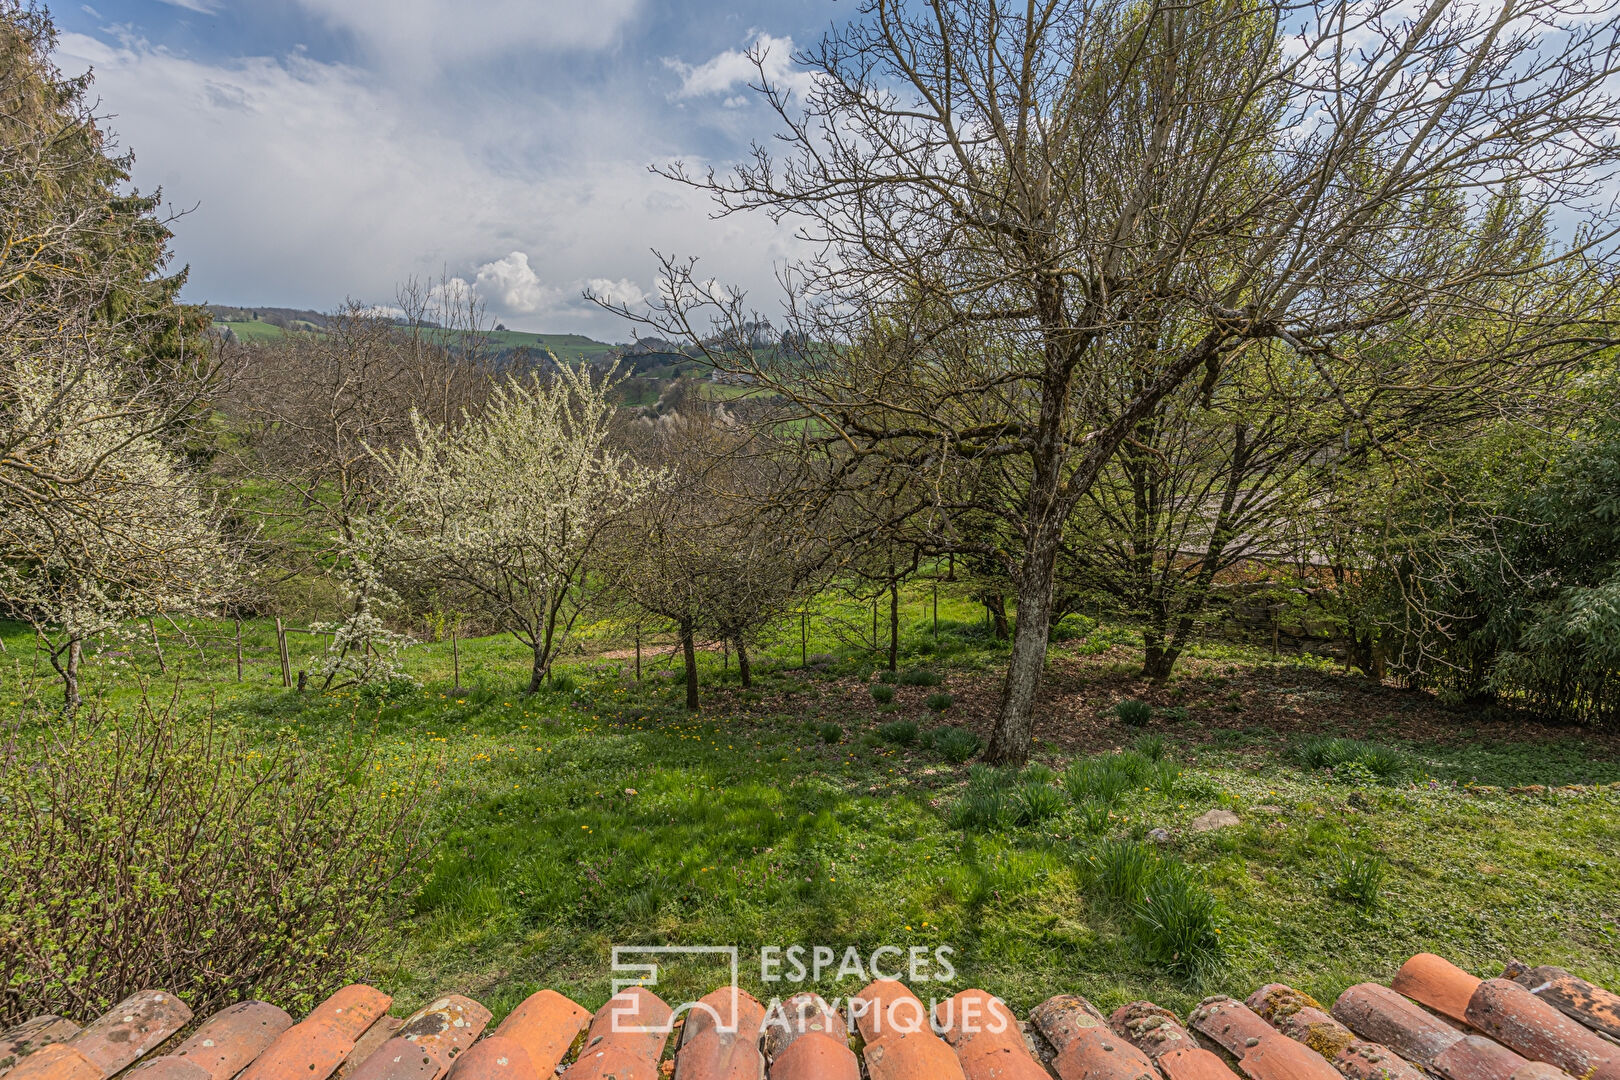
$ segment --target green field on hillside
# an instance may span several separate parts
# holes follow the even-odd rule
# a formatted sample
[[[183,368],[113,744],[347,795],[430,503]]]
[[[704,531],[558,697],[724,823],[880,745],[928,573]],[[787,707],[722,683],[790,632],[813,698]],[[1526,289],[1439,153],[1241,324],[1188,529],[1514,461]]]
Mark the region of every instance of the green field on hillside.
[[[617,347],[576,334],[548,334],[519,331],[490,331],[484,335],[500,350],[523,348],[549,351],[561,360],[573,362],[593,362],[602,360]],[[216,320],[213,325],[218,330],[228,329],[243,343],[257,343],[279,339],[287,333],[283,328],[263,320]],[[298,329],[320,332],[320,328],[308,323],[297,323]]]
[[[768,997],[754,958],[763,945],[950,947],[957,976],[949,991],[979,984],[1025,1010],[1057,991],[1083,992],[1104,1009],[1144,996],[1178,1010],[1217,990],[1245,996],[1264,981],[1285,980],[1324,1000],[1357,980],[1386,979],[1409,954],[1428,949],[1485,972],[1513,957],[1565,966],[1601,983],[1620,984],[1613,862],[1620,845],[1620,792],[1610,788],[1509,794],[1510,785],[1612,783],[1620,779],[1613,742],[1537,727],[1480,738],[1475,717],[1444,709],[1429,696],[1371,687],[1322,661],[1206,644],[1162,687],[1134,679],[1140,660],[1130,628],[1079,621],[1054,645],[1034,768],[998,775],[942,753],[941,728],[987,734],[1006,645],[994,639],[976,602],[947,583],[937,625],[927,584],[905,593],[902,671],[920,673],[879,691],[869,604],[826,599],[786,625],[757,659],[757,685],[742,689],[733,657],[715,648],[702,653],[704,712],[686,715],[672,645],[645,640],[639,680],[630,638],[610,622],[594,625],[554,688],[523,696],[528,656],[503,636],[460,642],[461,686],[455,686],[449,642],[420,643],[403,653],[413,684],[326,693],[282,689],[271,622],[246,623],[240,683],[231,624],[190,622],[186,639],[161,624],[163,671],[144,626],[89,650],[86,689],[119,710],[134,707],[140,681],[265,742],[291,736],[313,751],[368,731],[384,775],[433,761],[432,863],[404,932],[369,961],[368,978],[396,995],[396,1012],[456,990],[504,1011],[537,988],[555,987],[594,1009],[608,998],[613,944],[740,945],[745,988]],[[1130,853],[1182,865],[1215,896],[1223,959],[1197,978],[1146,952],[1102,862]],[[1300,756],[1308,736],[1346,735],[1387,772],[1310,769]],[[14,706],[45,668],[24,630],[4,631]],[[1064,772],[1093,760],[1138,779],[1098,802]],[[719,973],[697,963],[667,970],[659,991],[671,1000],[712,990]],[[1381,867],[1370,898],[1345,892],[1350,858]],[[325,639],[293,635],[292,669],[314,670]],[[1144,727],[1125,726],[1115,708],[1126,697],[1152,702]],[[1235,812],[1239,825],[1202,834],[1191,823],[1213,808]],[[851,994],[862,981],[825,972],[815,987],[826,995]],[[1014,812],[986,817],[975,799],[998,790]],[[1038,788],[1045,809],[1031,818],[1016,809]]]

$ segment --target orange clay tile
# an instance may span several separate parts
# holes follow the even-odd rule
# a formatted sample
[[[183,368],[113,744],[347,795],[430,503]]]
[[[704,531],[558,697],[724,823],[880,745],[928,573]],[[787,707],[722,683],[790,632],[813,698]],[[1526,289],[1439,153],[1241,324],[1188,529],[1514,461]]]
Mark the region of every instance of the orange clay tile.
[[[132,994],[66,1042],[108,1076],[127,1067],[187,1024],[192,1018],[192,1011],[178,998],[164,991],[147,990]]]
[[[348,1080],[359,1066],[384,1044],[395,1036],[404,1023],[403,1019],[385,1014],[377,1018],[356,1041],[334,1074],[334,1080]]]
[[[27,1057],[7,1074],[9,1080],[102,1080],[105,1074],[81,1052],[63,1043],[54,1043],[40,1048]]]
[[[457,1058],[448,1075],[449,1080],[542,1080],[542,1076],[536,1069],[523,1045],[508,1037],[492,1035],[480,1041]],[[554,1069],[545,1073],[544,1080],[548,1080],[554,1073]]]
[[[787,1044],[778,1056],[772,1057],[768,1072],[769,1080],[860,1080],[860,1067],[854,1055],[845,1042],[823,1031],[809,1031],[802,1033]]]
[[[1218,1043],[1237,1059],[1240,1072],[1254,1080],[1339,1080],[1339,1073],[1321,1055],[1275,1030],[1244,1004],[1228,997],[1215,997],[1203,1001],[1191,1016],[1189,1026]]]
[[[1219,1056],[1199,1046],[1174,1014],[1148,1002],[1134,1002],[1120,1008],[1110,1017],[1110,1027],[1149,1056],[1166,1080],[1236,1080],[1236,1075]]]
[[[1015,1017],[1001,1000],[981,989],[968,989],[945,1001],[937,1002],[934,1009],[934,1025],[955,1050],[967,1080],[1049,1080],[1049,1075],[1030,1052]]]
[[[1530,1060],[1548,1063],[1585,1080],[1620,1080],[1620,1049],[1511,980],[1485,980],[1473,994],[1466,1011],[1467,1022]]]
[[[1620,1039],[1620,996],[1576,976],[1561,968],[1546,966],[1531,968],[1513,961],[1502,977],[1512,979],[1551,1005],[1590,1028]],[[5,1049],[0,1045],[0,1057]]]
[[[863,1054],[868,1076],[873,1080],[966,1080],[955,1052],[930,1029],[927,1006],[900,982],[892,980],[876,980],[851,999],[850,1011],[865,1042]]]
[[[44,1015],[35,1017],[16,1027],[0,1033],[0,1076],[4,1075],[35,1050],[56,1043],[63,1042],[80,1032],[79,1026],[71,1021],[52,1015]]]
[[[164,1056],[151,1059],[133,1069],[124,1075],[130,1080],[209,1080],[209,1074],[199,1065],[178,1057]]]
[[[1252,994],[1247,1003],[1257,1014],[1284,1034],[1307,1046],[1328,1060],[1340,1074],[1350,1080],[1423,1080],[1423,1074],[1388,1047],[1361,1039],[1321,1008],[1314,999],[1284,984],[1269,984]]]
[[[591,1022],[591,1013],[563,995],[548,989],[532,995],[519,1004],[494,1031],[495,1035],[513,1039],[523,1046],[531,1062],[542,1077],[550,1077]]]
[[[668,1005],[643,987],[633,986],[617,993],[594,1016],[576,1063],[568,1072],[568,1080],[654,1080],[659,1074],[659,1062],[668,1034],[672,1012]]]
[[[1387,1046],[1409,1061],[1450,1080],[1510,1080],[1531,1064],[1518,1054],[1484,1037],[1465,1034],[1386,987],[1366,982],[1347,989],[1333,1005],[1332,1015],[1362,1037]]]
[[[1442,958],[1430,953],[1420,953],[1408,960],[1398,971],[1391,983],[1392,989],[1454,1020],[1464,1021],[1468,1002],[1481,981]]]
[[[208,1080],[229,1080],[256,1058],[283,1032],[293,1025],[291,1017],[282,1009],[262,1001],[248,1001],[231,1006],[210,1017],[167,1057],[186,1061],[202,1069]]]
[[[776,1004],[766,1015],[763,1022],[763,1049],[768,1062],[784,1056],[793,1043],[810,1034],[823,1034],[843,1045],[847,1045],[848,1035],[844,1020],[824,999],[813,993],[800,993]]]
[[[392,1000],[390,996],[365,985],[351,985],[338,991],[319,1005],[306,1019],[284,1031],[240,1076],[239,1080],[327,1080],[354,1048],[355,1042],[388,1008]]]
[[[765,1009],[757,1000],[742,991],[726,988],[702,997],[687,1016],[674,1062],[674,1076],[679,1080],[757,1080],[764,1075],[764,1058],[759,1046]]]
[[[1057,1051],[1050,1068],[1063,1080],[1159,1080],[1159,1074],[1147,1055],[1112,1029],[1101,1013],[1080,995],[1059,995],[1046,1001],[1031,1013],[1031,1022]]]

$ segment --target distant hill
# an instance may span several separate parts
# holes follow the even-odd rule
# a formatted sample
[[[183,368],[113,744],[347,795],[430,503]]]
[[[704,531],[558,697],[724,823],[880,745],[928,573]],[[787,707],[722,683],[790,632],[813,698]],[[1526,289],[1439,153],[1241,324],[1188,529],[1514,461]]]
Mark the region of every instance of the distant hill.
[[[228,331],[237,341],[254,343],[272,340],[288,332],[322,332],[328,323],[328,315],[309,310],[271,307],[251,307],[210,305],[208,309],[213,317],[215,326],[222,332]],[[618,355],[621,348],[576,334],[548,334],[509,330],[491,330],[487,333],[501,355],[509,354],[521,349],[549,352],[560,360],[593,363],[605,362]]]

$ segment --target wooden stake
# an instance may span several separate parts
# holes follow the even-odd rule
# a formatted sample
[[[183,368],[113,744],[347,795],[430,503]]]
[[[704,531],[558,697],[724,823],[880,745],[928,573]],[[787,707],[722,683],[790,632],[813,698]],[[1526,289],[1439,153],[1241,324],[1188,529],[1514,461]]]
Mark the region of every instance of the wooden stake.
[[[278,651],[283,678],[283,688],[292,688],[292,678],[286,633],[281,619],[277,616],[276,625]]]
[[[460,691],[459,672],[459,624],[455,624],[452,628],[452,649],[453,655],[454,689]]]

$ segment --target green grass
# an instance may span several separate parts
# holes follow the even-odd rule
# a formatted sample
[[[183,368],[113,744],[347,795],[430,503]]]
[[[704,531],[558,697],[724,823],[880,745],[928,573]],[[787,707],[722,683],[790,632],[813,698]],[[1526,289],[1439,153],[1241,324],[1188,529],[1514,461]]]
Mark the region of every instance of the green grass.
[[[272,623],[244,624],[245,682],[237,684],[230,625],[190,622],[191,645],[162,627],[167,675],[160,673],[144,627],[90,651],[86,689],[116,705],[133,701],[137,677],[179,687],[194,710],[213,698],[223,719],[268,737],[287,730],[314,746],[363,721],[397,763],[442,759],[434,831],[437,859],[416,898],[414,923],[371,974],[407,1011],[440,992],[466,992],[503,1013],[532,990],[551,986],[594,1008],[608,997],[613,944],[740,945],[745,989],[767,997],[782,990],[758,980],[757,950],[764,945],[951,946],[959,976],[952,989],[982,985],[1024,1011],[1057,991],[1080,991],[1105,1010],[1141,997],[1181,1011],[1215,988],[1243,996],[1265,981],[1283,980],[1325,1000],[1357,980],[1386,980],[1411,953],[1430,949],[1482,974],[1511,956],[1568,967],[1599,983],[1620,984],[1612,857],[1620,842],[1620,792],[1472,795],[1460,784],[1612,781],[1620,771],[1595,743],[1569,741],[1432,745],[1384,740],[1412,763],[1409,778],[1358,788],[1294,761],[1285,742],[1237,739],[1190,748],[1145,737],[1136,751],[1084,757],[1046,748],[1040,762],[1055,771],[1018,776],[953,762],[938,728],[911,747],[873,739],[880,723],[925,719],[921,689],[897,694],[898,717],[879,717],[864,685],[880,662],[865,608],[814,603],[806,652],[834,657],[820,672],[800,672],[797,619],[761,657],[759,686],[744,693],[717,653],[701,656],[706,712],[688,717],[667,649],[647,647],[640,683],[628,662],[566,658],[575,692],[519,695],[528,659],[509,638],[462,641],[462,690],[451,686],[448,643],[408,648],[404,662],[424,688],[387,701],[356,693],[298,695],[280,688]],[[926,590],[903,597],[905,669],[947,672],[954,687],[994,677],[1005,657],[965,588],[942,596],[939,637]],[[21,699],[35,659],[28,633],[2,625],[10,702]],[[713,990],[720,973],[696,960],[666,971],[658,991],[670,1000]],[[1155,895],[1141,867],[1161,859],[1185,866],[1217,908],[1171,884]],[[1208,986],[1182,955],[1220,928],[1221,975]],[[1349,897],[1366,883],[1347,882],[1343,852],[1380,867],[1375,907]],[[1241,825],[1193,835],[1190,821],[1216,805],[1235,810]],[[295,635],[293,669],[315,667],[323,643]],[[848,995],[864,982],[827,971],[815,990]],[[586,637],[595,648],[621,647],[615,628],[594,626]],[[953,732],[983,722],[956,706]],[[1161,846],[1142,839],[1162,827],[1173,839]],[[1229,662],[1268,671],[1261,656]]]

